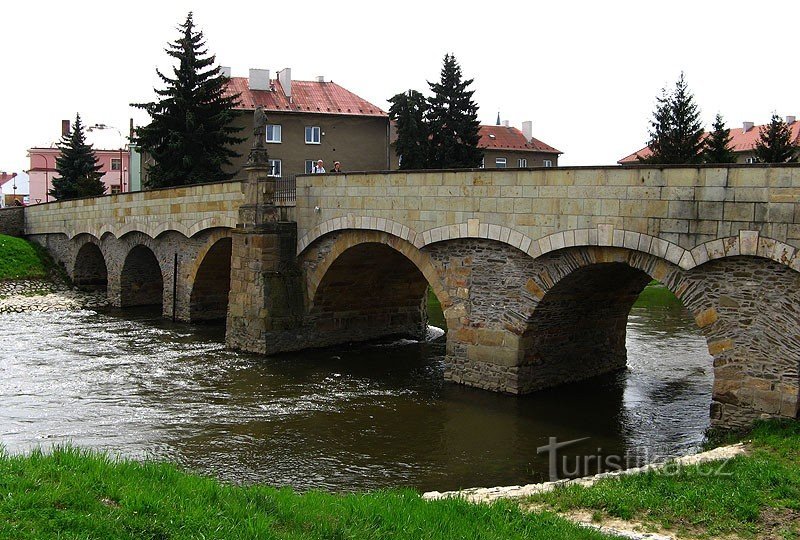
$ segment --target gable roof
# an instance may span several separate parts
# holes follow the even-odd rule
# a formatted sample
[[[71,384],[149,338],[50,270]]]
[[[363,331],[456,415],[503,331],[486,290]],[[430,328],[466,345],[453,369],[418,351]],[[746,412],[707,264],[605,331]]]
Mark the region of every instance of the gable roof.
[[[746,132],[741,128],[734,128],[730,129],[731,143],[731,149],[735,152],[747,152],[754,151],[756,143],[760,135],[760,131],[763,126],[754,126]],[[630,164],[639,162],[639,157],[646,158],[653,154],[649,146],[641,149],[619,160],[617,164]],[[795,145],[800,147],[800,121],[795,121],[789,125],[792,140]],[[707,137],[709,133],[704,131],[703,138]]]
[[[253,110],[258,106],[263,106],[266,112],[288,112],[364,116],[388,117],[387,113],[369,102],[333,82],[303,81],[293,80],[291,84],[292,96],[291,101],[285,94],[280,82],[274,79],[270,81],[275,90],[250,90],[247,77],[231,77],[227,87],[227,95],[239,92],[241,104],[235,108],[241,110]]]
[[[490,125],[481,125],[479,131],[480,139],[478,144],[479,148],[490,149],[512,150],[544,153],[561,154],[564,153],[543,142],[532,137],[529,142],[520,130],[514,127]]]

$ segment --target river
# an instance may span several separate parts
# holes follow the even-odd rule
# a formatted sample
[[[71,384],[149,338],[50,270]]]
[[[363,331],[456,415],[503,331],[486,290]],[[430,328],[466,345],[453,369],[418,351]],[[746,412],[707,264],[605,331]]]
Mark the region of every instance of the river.
[[[304,490],[316,488],[344,491],[404,486],[425,490],[529,483],[548,479],[548,458],[536,452],[554,436],[560,441],[588,438],[565,449],[565,472],[575,456],[621,456],[647,460],[694,451],[702,441],[708,424],[712,377],[711,360],[699,331],[678,301],[663,289],[648,288],[629,314],[627,371],[520,397],[501,395],[443,382],[443,340],[421,343],[409,341],[343,347],[265,358],[225,350],[222,328],[171,323],[146,310],[6,314],[0,317],[0,443],[11,453],[68,442],[133,458],[171,460],[188,469],[236,483],[261,482]],[[578,473],[596,472],[591,460]]]

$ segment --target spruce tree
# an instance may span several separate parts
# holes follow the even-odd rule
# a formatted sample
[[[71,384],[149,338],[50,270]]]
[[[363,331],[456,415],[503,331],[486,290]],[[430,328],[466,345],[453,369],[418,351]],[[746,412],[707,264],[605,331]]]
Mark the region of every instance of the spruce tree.
[[[48,192],[54,198],[61,200],[102,195],[106,189],[105,184],[99,179],[102,177],[101,166],[97,161],[92,145],[86,143],[84,130],[80,115],[76,114],[75,122],[71,131],[63,135],[57,146],[61,153],[56,159],[56,170],[59,176],[52,179],[52,189]]]
[[[650,138],[648,145],[653,154],[642,161],[657,164],[692,164],[702,162],[701,152],[703,145],[703,130],[699,118],[701,113],[694,101],[694,96],[688,88],[683,72],[676,83],[674,90],[670,93],[663,89],[660,97],[657,98],[657,106],[651,121]]]
[[[730,146],[731,142],[730,129],[726,128],[722,116],[718,113],[712,126],[713,131],[705,138],[702,155],[704,163],[716,164],[736,163],[736,156]]]
[[[422,94],[414,90],[409,90],[394,96],[389,100],[392,105],[389,110],[390,119],[396,123],[397,137],[395,144],[395,150],[400,159],[400,170],[426,169],[428,163],[429,143],[429,133],[428,126],[425,120],[425,114],[427,110],[427,102]]]
[[[223,167],[232,165],[230,160],[239,156],[231,147],[245,140],[234,135],[242,129],[231,126],[235,114],[233,109],[238,103],[238,95],[226,95],[227,80],[215,62],[215,56],[208,54],[202,32],[195,29],[193,16],[190,11],[185,22],[177,28],[182,35],[175,41],[168,44],[167,54],[178,62],[173,68],[174,78],[169,78],[156,69],[157,74],[167,87],[156,90],[157,101],[132,105],[148,112],[152,120],[150,124],[138,129],[136,140],[140,147],[151,155],[155,163],[148,170],[147,187],[152,188],[219,181],[231,178],[235,174],[223,172]]]
[[[430,132],[430,151],[427,168],[468,168],[479,167],[483,156],[483,151],[478,147],[480,126],[477,115],[478,107],[472,99],[474,91],[466,89],[473,83],[473,79],[463,80],[460,67],[453,54],[445,54],[439,83],[428,83],[433,94],[428,100],[427,118]]]
[[[778,163],[797,162],[797,146],[793,143],[790,128],[782,118],[774,113],[769,124],[761,127],[758,140],[756,141],[755,152],[755,156],[759,162],[766,163]]]

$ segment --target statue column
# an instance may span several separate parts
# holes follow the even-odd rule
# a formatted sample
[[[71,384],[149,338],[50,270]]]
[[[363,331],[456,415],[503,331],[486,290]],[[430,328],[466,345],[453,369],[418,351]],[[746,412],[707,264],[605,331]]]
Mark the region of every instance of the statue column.
[[[254,142],[245,168],[247,178],[243,185],[245,203],[239,208],[239,222],[232,235],[231,278],[226,330],[226,345],[231,348],[267,354],[286,350],[282,344],[290,338],[284,331],[296,327],[302,323],[304,311],[301,274],[296,262],[297,227],[295,222],[281,221],[279,210],[274,204],[275,178],[271,177],[268,154],[264,144],[263,128],[266,124],[266,117],[259,107],[254,116]]]

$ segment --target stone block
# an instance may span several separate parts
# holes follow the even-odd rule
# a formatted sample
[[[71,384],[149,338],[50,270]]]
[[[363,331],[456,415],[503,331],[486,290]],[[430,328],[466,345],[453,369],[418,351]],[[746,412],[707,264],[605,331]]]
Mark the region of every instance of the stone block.
[[[753,203],[737,202],[724,202],[723,219],[730,221],[741,221],[750,222],[754,221],[755,211],[755,207]]]

